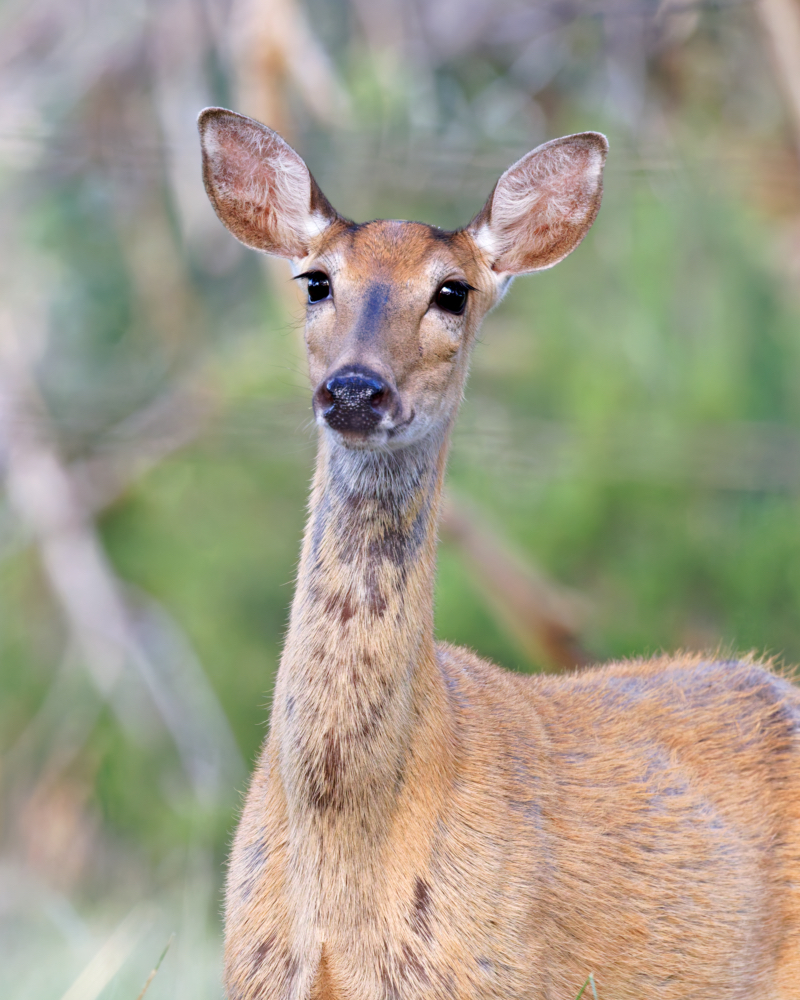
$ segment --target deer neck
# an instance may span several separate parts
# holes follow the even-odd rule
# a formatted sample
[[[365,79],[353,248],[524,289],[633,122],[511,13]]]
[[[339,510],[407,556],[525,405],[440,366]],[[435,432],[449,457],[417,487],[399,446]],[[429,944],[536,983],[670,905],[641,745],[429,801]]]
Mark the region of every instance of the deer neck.
[[[444,693],[434,654],[433,603],[437,517],[449,435],[395,452],[346,450],[322,433],[307,527],[286,644],[280,667],[273,713],[273,728],[290,818],[299,823],[351,823],[374,844],[386,833],[408,777],[409,758],[421,759],[414,746],[425,746],[425,757],[443,740]]]

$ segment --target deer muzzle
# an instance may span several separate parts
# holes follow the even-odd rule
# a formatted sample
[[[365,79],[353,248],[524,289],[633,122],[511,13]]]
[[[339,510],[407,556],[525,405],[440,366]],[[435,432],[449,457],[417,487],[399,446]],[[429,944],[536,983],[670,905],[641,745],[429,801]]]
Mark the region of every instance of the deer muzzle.
[[[398,408],[398,398],[396,390],[381,376],[373,370],[358,366],[352,366],[338,371],[324,379],[314,394],[314,410],[331,429],[350,436],[366,438],[379,428],[390,429],[393,414]]]

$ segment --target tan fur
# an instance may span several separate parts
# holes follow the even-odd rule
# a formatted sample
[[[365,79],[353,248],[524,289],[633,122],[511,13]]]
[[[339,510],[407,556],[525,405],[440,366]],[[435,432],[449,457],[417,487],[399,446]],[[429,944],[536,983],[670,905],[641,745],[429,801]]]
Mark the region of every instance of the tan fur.
[[[270,731],[254,775],[233,848],[227,889],[226,984],[231,1000],[411,1000],[417,998],[572,1000],[590,971],[607,1000],[789,1000],[800,996],[800,703],[797,689],[756,662],[716,662],[686,655],[611,665],[573,676],[527,677],[505,672],[461,649],[433,642],[433,602],[437,517],[450,432],[464,385],[469,352],[481,319],[515,271],[549,265],[565,248],[558,232],[548,243],[524,213],[558,214],[571,197],[591,207],[570,239],[577,246],[599,205],[599,174],[585,150],[603,146],[591,135],[558,141],[560,164],[528,154],[523,175],[549,174],[543,195],[516,192],[522,218],[505,205],[502,225],[490,203],[469,231],[447,234],[417,223],[375,222],[358,227],[336,217],[316,236],[301,218],[290,240],[302,242],[302,254],[288,252],[300,271],[323,271],[330,279],[333,297],[308,307],[307,340],[313,381],[361,364],[392,384],[392,409],[371,436],[333,431],[318,409],[319,454],[290,625],[275,691]],[[436,290],[449,279],[473,285],[463,317],[447,314],[435,305]],[[249,133],[263,127],[227,112],[212,111],[205,124]],[[235,202],[219,213],[240,237],[244,230]],[[271,230],[270,241],[287,225],[285,214]]]

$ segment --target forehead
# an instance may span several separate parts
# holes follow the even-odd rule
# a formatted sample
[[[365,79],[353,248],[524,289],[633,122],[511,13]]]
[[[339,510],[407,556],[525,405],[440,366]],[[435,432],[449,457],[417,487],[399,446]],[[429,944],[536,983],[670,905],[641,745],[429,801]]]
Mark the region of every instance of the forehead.
[[[320,248],[317,259],[328,263],[332,270],[349,276],[367,278],[374,275],[391,276],[394,281],[409,282],[417,280],[443,279],[461,271],[467,279],[474,276],[478,265],[473,241],[462,231],[448,232],[423,223],[391,220],[378,220],[366,223],[348,225],[329,237]]]

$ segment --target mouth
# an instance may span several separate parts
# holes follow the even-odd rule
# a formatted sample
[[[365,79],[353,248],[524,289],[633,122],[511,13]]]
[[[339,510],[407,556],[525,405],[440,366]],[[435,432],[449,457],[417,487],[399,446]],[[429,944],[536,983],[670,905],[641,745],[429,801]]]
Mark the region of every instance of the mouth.
[[[336,421],[330,421],[325,413],[320,414],[317,419],[318,424],[334,434],[336,440],[345,447],[352,450],[392,450],[403,447],[411,442],[407,439],[406,433],[416,418],[413,409],[408,417],[396,424],[385,417],[382,422],[369,428],[361,429],[350,426],[345,428],[338,426]]]
[[[411,425],[415,418],[415,411],[413,408],[407,418],[386,429],[387,435],[390,439],[403,432]]]

